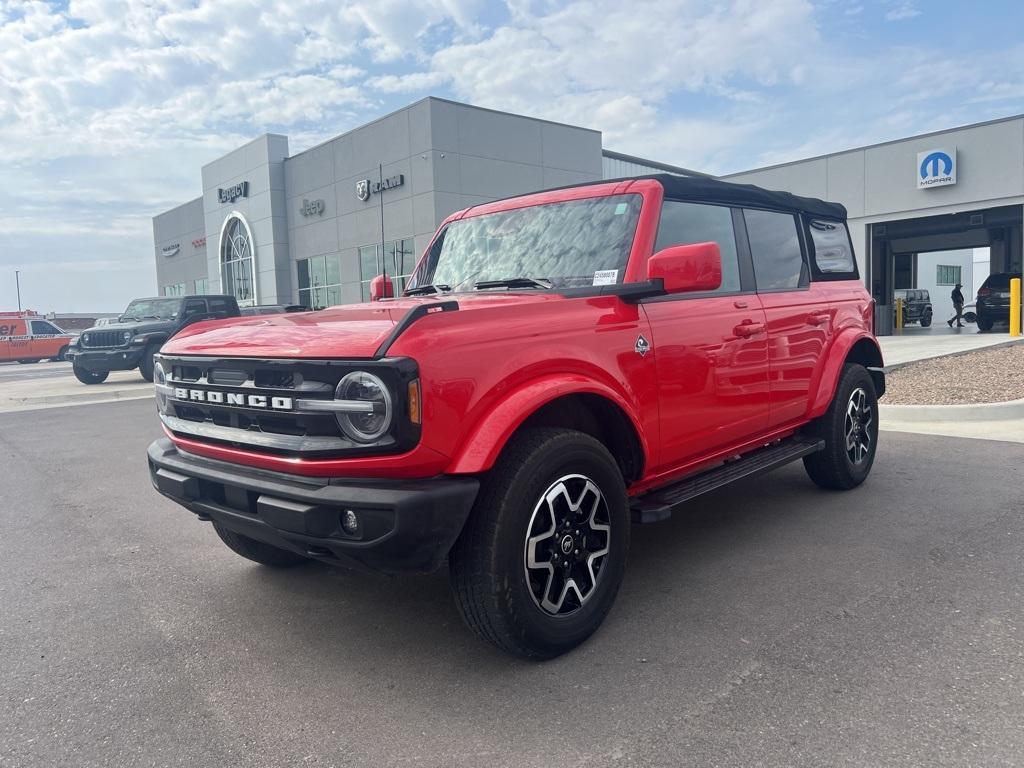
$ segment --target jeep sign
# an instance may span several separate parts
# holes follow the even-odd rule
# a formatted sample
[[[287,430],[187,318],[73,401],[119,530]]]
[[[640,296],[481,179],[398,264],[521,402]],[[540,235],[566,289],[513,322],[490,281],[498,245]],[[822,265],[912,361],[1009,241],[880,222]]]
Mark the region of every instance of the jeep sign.
[[[230,187],[218,189],[218,201],[221,203],[230,203],[242,197],[248,197],[248,182],[244,181]]]
[[[955,147],[923,151],[917,154],[917,189],[925,189],[939,186],[954,185],[957,181],[957,152]]]
[[[325,209],[325,203],[323,199],[309,200],[303,199],[300,208],[302,215],[307,217],[311,216],[322,215]]]

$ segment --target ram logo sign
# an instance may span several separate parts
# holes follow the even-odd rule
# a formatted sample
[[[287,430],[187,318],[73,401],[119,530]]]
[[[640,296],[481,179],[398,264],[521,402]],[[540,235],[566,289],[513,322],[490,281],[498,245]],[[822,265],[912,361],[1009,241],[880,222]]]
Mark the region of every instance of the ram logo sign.
[[[957,156],[956,147],[942,148],[919,152],[917,156],[917,189],[926,189],[939,186],[954,185],[957,181]]]

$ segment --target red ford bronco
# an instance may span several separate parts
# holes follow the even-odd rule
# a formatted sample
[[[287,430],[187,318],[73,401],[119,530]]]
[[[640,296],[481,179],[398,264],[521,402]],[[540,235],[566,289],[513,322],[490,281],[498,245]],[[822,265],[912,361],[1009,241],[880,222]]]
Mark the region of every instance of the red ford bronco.
[[[885,392],[881,353],[872,332],[873,302],[860,281],[842,205],[713,180],[659,175],[548,191],[468,208],[444,221],[399,298],[317,312],[200,322],[178,332],[155,359],[156,401],[166,437],[149,446],[149,467],[155,489],[211,523],[225,544],[243,557],[275,567],[311,560],[383,572],[437,570],[447,559],[455,598],[465,621],[477,634],[508,652],[537,659],[559,655],[588,638],[609,612],[623,576],[632,524],[663,520],[698,495],[801,458],[812,481],[828,489],[850,489],[866,480],[878,441],[877,399]],[[390,295],[390,280],[378,276],[374,295]]]

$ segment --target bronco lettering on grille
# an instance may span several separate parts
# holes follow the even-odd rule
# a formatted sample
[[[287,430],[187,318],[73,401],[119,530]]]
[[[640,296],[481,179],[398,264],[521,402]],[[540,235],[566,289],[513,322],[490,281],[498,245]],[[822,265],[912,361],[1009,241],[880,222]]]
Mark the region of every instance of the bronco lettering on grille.
[[[248,395],[241,393],[225,393],[214,391],[176,387],[173,392],[173,397],[178,400],[224,405],[230,405],[254,408],[281,410],[292,410],[294,406],[292,397],[257,395]]]

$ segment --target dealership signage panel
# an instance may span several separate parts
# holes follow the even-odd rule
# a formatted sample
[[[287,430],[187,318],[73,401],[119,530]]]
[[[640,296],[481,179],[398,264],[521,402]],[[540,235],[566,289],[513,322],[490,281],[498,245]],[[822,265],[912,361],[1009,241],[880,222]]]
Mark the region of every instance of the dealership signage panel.
[[[956,147],[944,147],[924,151],[917,154],[917,189],[923,189],[956,184],[957,180],[957,152]]]

